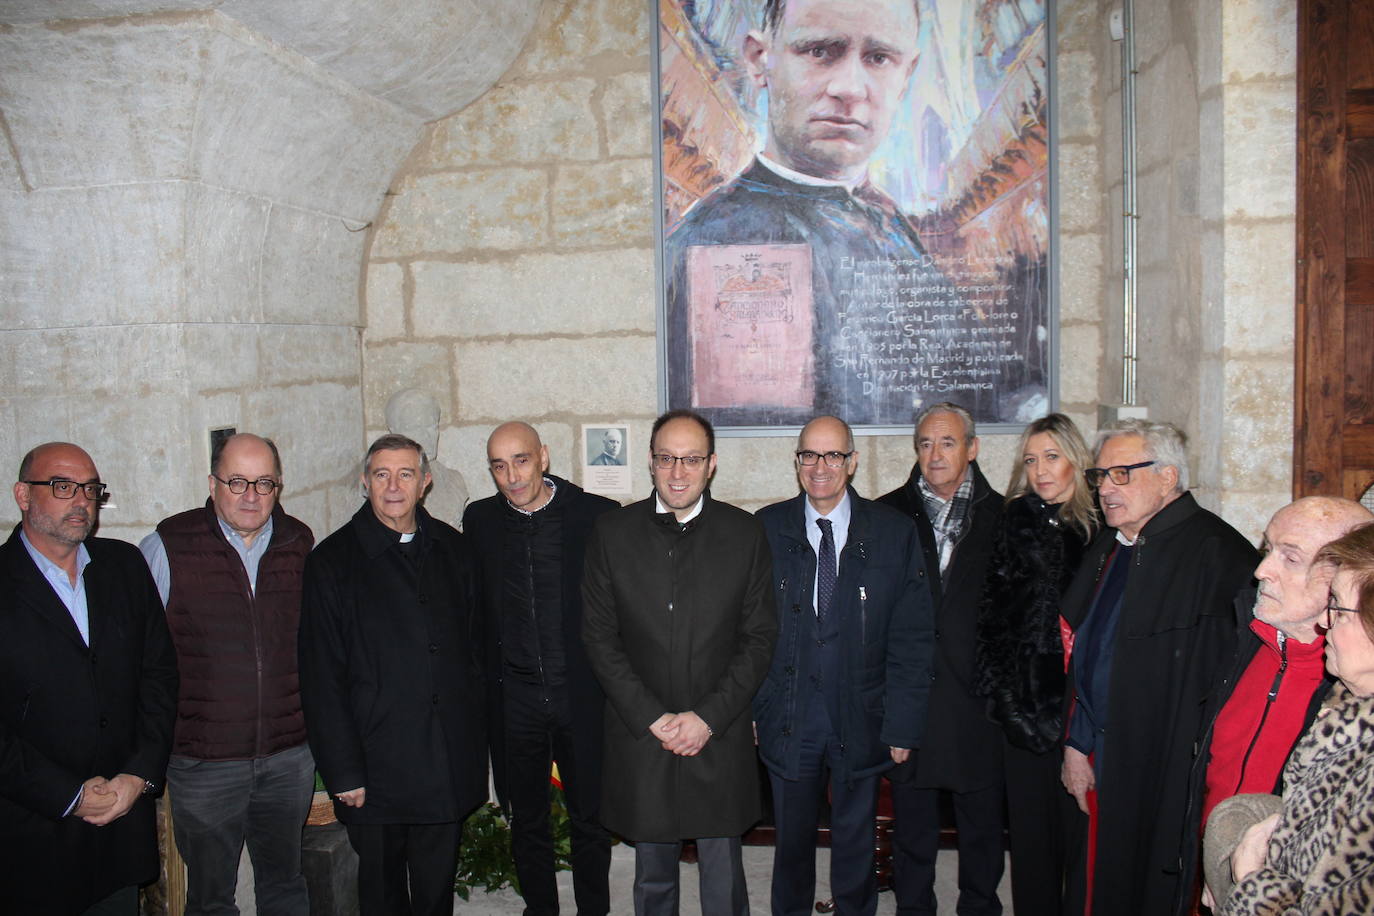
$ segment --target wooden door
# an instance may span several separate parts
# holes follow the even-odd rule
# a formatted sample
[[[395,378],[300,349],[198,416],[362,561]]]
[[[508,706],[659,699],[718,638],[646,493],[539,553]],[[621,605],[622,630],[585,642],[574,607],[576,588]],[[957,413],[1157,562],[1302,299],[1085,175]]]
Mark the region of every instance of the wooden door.
[[[1359,499],[1374,483],[1374,0],[1300,0],[1298,25],[1297,315],[1296,340],[1294,495],[1330,494]]]

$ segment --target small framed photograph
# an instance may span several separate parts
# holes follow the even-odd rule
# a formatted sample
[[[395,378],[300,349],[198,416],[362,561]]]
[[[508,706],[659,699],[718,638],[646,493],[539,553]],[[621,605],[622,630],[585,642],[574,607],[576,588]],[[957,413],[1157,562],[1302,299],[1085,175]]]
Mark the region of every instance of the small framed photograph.
[[[583,458],[582,477],[584,489],[592,493],[622,495],[631,493],[631,467],[627,457],[630,453],[630,431],[627,425],[597,425],[585,424],[581,426],[582,454]]]

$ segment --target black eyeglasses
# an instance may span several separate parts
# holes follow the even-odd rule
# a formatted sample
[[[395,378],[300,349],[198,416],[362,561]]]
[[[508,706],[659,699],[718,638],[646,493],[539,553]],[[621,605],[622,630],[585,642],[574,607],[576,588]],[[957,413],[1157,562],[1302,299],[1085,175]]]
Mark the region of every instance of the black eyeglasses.
[[[848,452],[832,451],[821,453],[810,450],[800,450],[795,453],[796,459],[800,465],[808,467],[815,466],[819,460],[824,459],[826,465],[831,468],[840,468],[854,454],[853,450]]]
[[[684,468],[690,471],[705,465],[708,460],[709,456],[690,455],[684,456],[675,456],[662,453],[651,455],[654,466],[660,469],[667,470],[672,468],[676,463],[680,462]]]
[[[250,485],[254,488],[257,493],[264,496],[272,494],[281,484],[270,478],[264,477],[252,481],[240,476],[232,477],[226,480],[212,474],[214,479],[225,485],[233,494],[238,495],[245,493]]]
[[[56,499],[73,499],[78,489],[82,491],[88,500],[95,502],[104,502],[108,497],[108,487],[100,482],[79,483],[71,480],[56,478],[48,480],[22,480],[18,482],[33,486],[50,486]]]
[[[1085,469],[1083,473],[1089,487],[1098,488],[1105,479],[1110,478],[1112,483],[1121,486],[1129,484],[1132,471],[1152,466],[1157,462],[1150,460],[1127,465],[1121,465],[1103,468],[1094,467]]]
[[[1358,609],[1343,607],[1336,603],[1337,600],[1334,592],[1328,592],[1328,600],[1325,609],[1325,621],[1324,628],[1327,632],[1332,628],[1335,620],[1338,619],[1332,612],[1340,612],[1346,614],[1359,614]]]

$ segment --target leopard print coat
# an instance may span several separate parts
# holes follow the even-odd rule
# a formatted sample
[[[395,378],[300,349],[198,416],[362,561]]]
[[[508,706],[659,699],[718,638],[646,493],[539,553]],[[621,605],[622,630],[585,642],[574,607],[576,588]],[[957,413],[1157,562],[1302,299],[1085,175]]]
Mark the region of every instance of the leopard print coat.
[[[1237,884],[1223,906],[1223,916],[1298,914],[1309,916],[1349,916],[1374,913],[1374,697],[1356,697],[1338,683],[1306,735],[1300,740],[1284,770],[1284,806],[1268,848],[1265,865]]]

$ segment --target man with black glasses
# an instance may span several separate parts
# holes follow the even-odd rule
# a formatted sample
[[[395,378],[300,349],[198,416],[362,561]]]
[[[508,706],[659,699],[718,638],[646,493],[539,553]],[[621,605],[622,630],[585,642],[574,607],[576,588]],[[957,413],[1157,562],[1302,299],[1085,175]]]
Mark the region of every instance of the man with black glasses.
[[[1085,469],[1086,482],[1098,489],[1106,526],[1089,546],[1063,601],[1063,616],[1075,632],[1069,676],[1072,695],[1062,773],[1065,786],[1090,820],[1089,841],[1070,878],[1068,897],[1077,913],[1090,893],[1091,912],[1146,916],[1170,912],[1182,884],[1182,846],[1190,767],[1205,725],[1205,704],[1236,643],[1236,624],[1231,603],[1256,566],[1256,550],[1225,521],[1198,505],[1188,490],[1188,466],[1183,433],[1171,425],[1131,419],[1099,432],[1094,467]]]
[[[837,914],[871,916],[876,911],[878,887],[874,865],[876,806],[880,774],[908,758],[921,741],[932,677],[933,612],[916,525],[893,508],[860,497],[848,484],[860,461],[849,426],[837,417],[821,416],[802,428],[794,460],[803,493],[759,511],[774,558],[773,581],[779,606],[780,634],[769,674],[753,703],[761,759],[769,770],[777,834],[771,896],[774,916],[805,916],[814,904],[816,832],[819,806],[829,787],[831,848],[830,887]]]
[[[607,697],[601,815],[605,827],[636,843],[634,909],[637,916],[678,914],[679,856],[683,839],[695,839],[700,863],[702,912],[714,916],[747,916],[750,910],[741,857],[741,834],[760,818],[759,783],[749,707],[771,660],[777,629],[768,543],[759,520],[736,507],[712,499],[707,490],[717,462],[711,423],[693,412],[680,410],[661,415],[653,426],[648,459],[655,492],[649,499],[599,515],[587,546],[583,586],[583,639],[587,655]]]
[[[297,642],[304,563],[314,541],[309,527],[284,512],[277,499],[282,483],[280,457],[272,440],[242,433],[219,441],[212,452],[206,505],[165,519],[140,545],[164,602],[182,678],[168,782],[176,843],[188,870],[187,914],[234,912],[239,857],[246,842],[252,863],[258,912],[304,914],[309,910],[305,880],[301,871],[301,836],[314,788],[314,763],[306,739],[298,679]]]
[[[5,913],[40,914],[94,912],[132,916],[138,911],[137,885],[156,879],[158,868],[152,793],[160,791],[169,752],[177,692],[176,659],[153,581],[134,546],[91,536],[107,491],[89,454],[70,443],[47,443],[24,456],[13,492],[23,519],[0,552],[0,776],[0,885]]]

